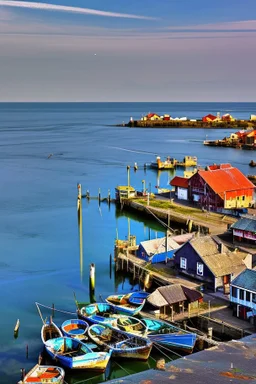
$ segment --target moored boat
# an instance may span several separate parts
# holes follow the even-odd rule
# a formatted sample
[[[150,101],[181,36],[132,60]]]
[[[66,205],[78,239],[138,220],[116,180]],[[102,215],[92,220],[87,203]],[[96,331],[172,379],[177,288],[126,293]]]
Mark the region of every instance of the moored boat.
[[[252,160],[251,160],[249,164],[249,166],[254,167],[256,166],[256,162]]]
[[[142,309],[145,303],[146,299],[144,298],[134,297],[133,294],[135,293],[128,293],[130,294],[122,295],[112,295],[107,297],[106,302],[114,307],[115,312],[116,312],[127,315],[133,316],[139,313]]]
[[[82,369],[90,371],[104,372],[111,356],[111,352],[94,352],[84,343],[79,340],[74,338],[64,337],[58,337],[60,338],[49,339],[45,344],[46,350],[50,357],[58,361],[62,365],[67,368],[72,369]]]
[[[168,156],[165,161],[161,161],[161,159],[158,155],[155,162],[151,162],[150,167],[153,168],[160,170],[167,169],[174,169],[176,166],[177,160]]]
[[[86,333],[88,329],[89,325],[86,321],[79,319],[69,319],[71,320],[66,320],[61,326],[62,331],[64,335],[70,337],[75,338],[81,340],[86,340],[87,338]]]
[[[23,377],[21,381],[18,382],[18,384],[34,383],[41,384],[47,383],[51,384],[63,384],[64,382],[65,371],[61,368],[56,366],[41,365],[37,364]]]
[[[57,325],[50,321],[43,324],[41,332],[41,337],[43,342],[45,346],[46,351],[51,358],[58,362],[63,366],[70,369],[82,369],[90,371],[104,372],[111,356],[111,353],[103,352],[94,352],[84,343],[77,339],[69,337],[63,337],[61,332]]]
[[[122,330],[133,334],[137,334],[143,336],[147,333],[147,326],[140,320],[134,317],[120,314],[114,312],[114,307],[106,303],[94,303],[82,307],[77,309],[77,313],[79,318],[91,324],[98,324],[107,325],[113,327],[113,328]]]
[[[190,333],[179,328],[173,325],[160,320],[151,319],[147,318],[143,318],[142,321],[146,324],[148,328],[148,332],[147,337],[154,343],[162,345],[170,348],[188,353],[192,353],[196,342],[196,333]]]
[[[89,327],[88,334],[89,336],[97,345],[102,346],[108,350],[108,351],[112,351],[113,357],[124,358],[138,359],[143,360],[147,360],[150,354],[153,345],[151,341],[147,338],[136,335],[130,334],[123,331],[114,329],[110,327],[99,324],[96,324]]]
[[[247,175],[247,177],[252,183],[256,185],[256,175]]]

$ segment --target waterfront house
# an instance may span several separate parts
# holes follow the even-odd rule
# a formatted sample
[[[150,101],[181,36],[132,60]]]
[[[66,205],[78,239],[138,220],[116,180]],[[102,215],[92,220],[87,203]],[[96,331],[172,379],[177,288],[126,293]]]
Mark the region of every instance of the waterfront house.
[[[246,269],[234,279],[232,281],[230,285],[230,301],[233,308],[233,312],[236,316],[245,320],[247,319],[251,321],[255,321],[256,317],[256,270]]]
[[[217,120],[217,116],[211,115],[213,114],[209,114],[207,115],[203,117],[202,116],[202,121],[205,122],[212,122]]]
[[[163,119],[163,120],[168,121],[170,120],[171,116],[168,114],[164,114]]]
[[[184,313],[185,310],[189,312],[193,308],[198,307],[198,303],[202,301],[202,295],[199,291],[185,287],[179,284],[174,284],[157,288],[154,292],[147,297],[147,302],[153,306],[158,309],[160,317],[169,317],[173,318],[176,314]]]
[[[231,115],[227,113],[228,114],[224,114],[221,119],[223,121],[232,122],[230,121],[235,121],[235,118],[231,117],[233,116]]]
[[[206,286],[214,290],[221,290],[228,294],[229,291],[229,285],[231,280],[231,276],[236,276],[247,267],[252,268],[252,255],[245,252],[241,252],[237,250],[231,252],[226,246],[216,239],[208,235],[203,237],[195,237],[193,238],[182,246],[175,252],[174,263],[175,267],[180,273],[185,274],[195,279],[200,280],[206,284]]]
[[[137,252],[137,256],[142,259],[153,264],[161,262],[166,262],[174,257],[174,252],[181,246],[169,236],[166,237],[153,239],[141,242]]]
[[[153,121],[156,120],[160,120],[161,118],[158,114],[154,113],[148,113],[147,115],[142,117],[142,120],[149,120]]]
[[[175,189],[175,196],[179,199],[184,200],[188,200],[188,183],[189,179],[184,177],[176,176],[171,180],[170,185],[173,186]]]
[[[231,225],[230,229],[232,232],[233,239],[233,243],[241,243],[250,245],[255,246],[256,244],[256,216],[252,215],[242,215],[238,221]]]
[[[189,179],[188,184],[188,198],[199,206],[208,210],[213,211],[236,214],[241,210],[245,213],[247,208],[251,206],[252,201],[254,197],[255,186],[243,173],[236,168],[231,166],[230,164],[222,164],[218,165],[214,164],[214,165],[209,166],[204,170],[200,170]]]

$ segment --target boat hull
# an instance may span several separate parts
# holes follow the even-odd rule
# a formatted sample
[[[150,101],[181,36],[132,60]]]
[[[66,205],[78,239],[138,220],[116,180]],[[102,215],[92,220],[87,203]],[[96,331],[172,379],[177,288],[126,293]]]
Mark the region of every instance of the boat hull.
[[[45,345],[46,350],[50,357],[56,361],[57,361],[64,367],[70,369],[81,369],[89,371],[103,372],[105,371],[112,353],[102,352],[93,352],[84,344],[78,340],[70,338],[57,338],[49,340]],[[74,340],[82,346],[82,351],[79,356],[73,356]],[[65,348],[70,349],[70,352],[64,352]],[[64,343],[66,344],[63,350]],[[62,350],[61,354],[59,351]],[[84,354],[82,353],[84,349]]]
[[[58,384],[63,384],[64,382],[65,371],[62,368],[54,366],[38,365],[38,364],[32,368],[18,384],[24,384],[34,382],[32,383],[43,384],[47,383]]]
[[[196,340],[196,335],[194,334],[157,334],[155,335],[148,335],[149,339],[154,343],[162,345],[171,349],[173,349],[181,351],[188,353],[192,353]]]
[[[81,319],[73,319],[65,321],[63,324],[62,323],[61,329],[64,335],[65,336],[75,338],[81,340],[87,339],[87,336],[85,335],[88,329],[89,325],[87,322]]]

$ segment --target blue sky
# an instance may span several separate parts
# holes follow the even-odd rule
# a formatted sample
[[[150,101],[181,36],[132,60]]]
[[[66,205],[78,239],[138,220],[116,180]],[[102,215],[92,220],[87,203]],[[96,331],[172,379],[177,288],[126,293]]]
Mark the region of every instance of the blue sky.
[[[114,0],[86,0],[20,1],[0,0],[0,101],[255,101],[256,23],[256,0]]]

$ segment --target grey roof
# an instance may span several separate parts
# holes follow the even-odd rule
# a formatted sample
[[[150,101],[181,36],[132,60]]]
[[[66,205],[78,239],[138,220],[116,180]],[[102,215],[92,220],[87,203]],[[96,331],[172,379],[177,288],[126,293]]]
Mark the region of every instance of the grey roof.
[[[233,229],[236,229],[243,230],[251,232],[256,232],[256,216],[252,215],[243,215],[238,221],[231,225],[232,230]]]
[[[242,288],[255,292],[256,292],[256,270],[246,269],[234,279],[231,283],[231,284],[236,286]]]
[[[147,297],[147,301],[154,306],[158,307],[159,308],[168,305],[168,303],[161,294],[158,290],[157,288],[154,292]]]
[[[239,272],[245,268],[245,264],[243,261],[249,253],[245,252],[235,251],[231,252],[224,244],[218,243],[210,236],[204,236],[202,237],[196,237],[191,240],[190,239],[190,243],[202,260],[207,266],[215,277],[219,277]]]
[[[158,238],[146,241],[141,242],[140,244],[142,245],[148,256],[153,256],[156,254],[158,254],[166,252],[166,237],[162,237],[164,238]],[[180,245],[170,237],[168,237],[167,242],[167,252],[176,249],[180,247]]]
[[[168,303],[169,305],[182,301],[187,300],[187,299],[180,284],[174,284],[172,285],[164,286],[157,289]]]

